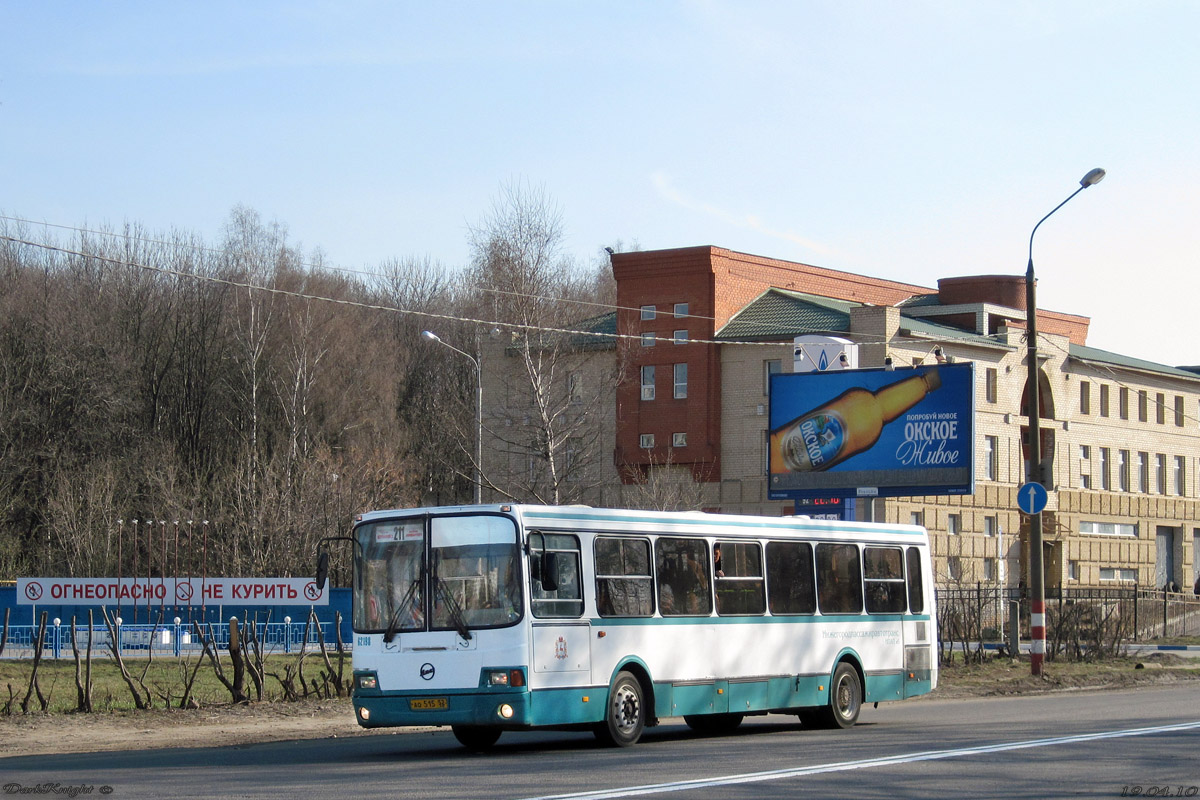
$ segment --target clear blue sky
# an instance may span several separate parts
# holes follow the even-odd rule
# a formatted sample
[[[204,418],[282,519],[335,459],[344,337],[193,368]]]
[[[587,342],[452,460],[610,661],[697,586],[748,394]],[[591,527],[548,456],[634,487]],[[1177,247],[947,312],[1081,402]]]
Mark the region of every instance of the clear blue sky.
[[[1200,295],[1200,2],[1118,2],[855,2],[371,2],[46,2],[3,0],[0,4],[0,213],[67,225],[141,223],[153,230],[193,230],[215,242],[234,205],[243,204],[287,225],[293,242],[322,250],[333,265],[371,269],[391,258],[428,255],[453,269],[467,260],[467,226],[483,217],[502,184],[519,180],[543,189],[562,207],[571,254],[590,263],[601,246],[621,240],[652,249],[706,244],[932,286],[940,276],[1024,273],[1030,230],[1096,166],[1108,170],[1106,181],[1076,197],[1038,231],[1034,249],[1041,306],[1091,316],[1093,346],[1171,364],[1200,364],[1200,345],[1191,327]]]

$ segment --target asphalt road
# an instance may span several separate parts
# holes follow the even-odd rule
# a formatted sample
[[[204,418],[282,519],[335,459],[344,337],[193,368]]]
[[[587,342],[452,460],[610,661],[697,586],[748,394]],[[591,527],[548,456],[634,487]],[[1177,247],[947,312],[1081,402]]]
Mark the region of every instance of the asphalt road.
[[[73,786],[84,789],[77,796],[184,798],[332,797],[427,798],[614,798],[660,796],[667,798],[901,798],[1200,797],[1200,686],[1190,683],[1179,687],[960,701],[915,701],[864,709],[859,725],[850,731],[805,731],[789,717],[750,718],[735,735],[709,738],[694,735],[678,720],[667,720],[630,749],[604,749],[587,733],[505,734],[491,753],[477,755],[461,749],[450,733],[382,733],[372,736],[206,749],[176,749],[0,759],[0,791],[7,795],[69,795]]]

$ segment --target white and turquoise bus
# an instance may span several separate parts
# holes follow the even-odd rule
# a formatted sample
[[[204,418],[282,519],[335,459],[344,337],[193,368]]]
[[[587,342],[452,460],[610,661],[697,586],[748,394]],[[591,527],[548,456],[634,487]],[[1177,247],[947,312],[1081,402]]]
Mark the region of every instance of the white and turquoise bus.
[[[505,731],[590,728],[605,743],[628,747],[661,718],[681,716],[690,727],[711,732],[734,729],[746,715],[797,714],[805,724],[844,728],[855,724],[862,703],[899,700],[932,691],[937,682],[933,578],[927,533],[922,527],[785,518],[521,505],[491,505],[379,511],[360,515],[354,529],[354,707],[363,727],[450,725],[461,744],[486,749]]]

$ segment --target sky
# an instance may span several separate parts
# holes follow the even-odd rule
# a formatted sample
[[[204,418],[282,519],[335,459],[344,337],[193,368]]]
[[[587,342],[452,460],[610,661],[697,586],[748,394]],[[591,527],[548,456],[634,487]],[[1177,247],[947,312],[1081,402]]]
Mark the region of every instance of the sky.
[[[592,264],[605,244],[653,249],[707,245],[928,286],[947,276],[1025,273],[1032,229],[1096,166],[1107,170],[1105,181],[1077,195],[1039,228],[1032,244],[1040,307],[1091,317],[1090,345],[1165,364],[1200,364],[1200,345],[1186,324],[1200,295],[1200,2],[1179,1],[759,0],[607,0],[603,2],[217,2],[193,3],[0,0],[0,215],[86,228],[136,223],[154,232],[189,231],[217,243],[234,207],[246,206],[287,227],[291,242],[322,254],[329,265],[373,271],[392,258],[429,258],[453,271],[469,262],[469,228],[483,220],[504,186],[523,185],[545,193],[562,210],[568,255]]]

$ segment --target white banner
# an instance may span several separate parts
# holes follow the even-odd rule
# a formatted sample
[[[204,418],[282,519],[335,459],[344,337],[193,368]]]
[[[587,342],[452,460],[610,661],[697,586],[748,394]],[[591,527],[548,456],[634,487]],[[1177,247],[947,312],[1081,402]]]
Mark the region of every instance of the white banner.
[[[251,606],[274,605],[328,605],[328,591],[308,578],[17,578],[17,605],[184,605],[188,606],[217,605]]]

